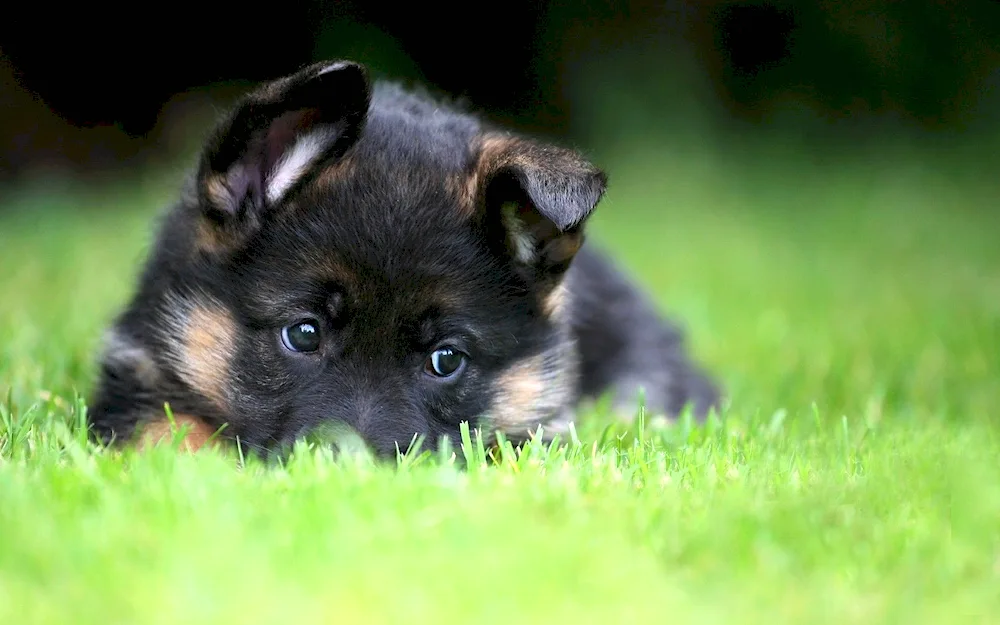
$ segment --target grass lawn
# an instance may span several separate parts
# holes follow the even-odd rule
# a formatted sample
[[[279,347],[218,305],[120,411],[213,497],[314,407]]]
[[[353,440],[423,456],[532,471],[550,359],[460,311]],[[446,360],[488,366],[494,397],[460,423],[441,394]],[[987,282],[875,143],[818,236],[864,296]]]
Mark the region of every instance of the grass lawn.
[[[579,442],[550,452],[536,447],[500,466],[485,466],[474,448],[469,472],[437,456],[400,468],[376,466],[359,455],[334,461],[321,450],[301,447],[286,467],[243,466],[224,453],[177,454],[166,446],[141,456],[97,452],[80,441],[79,411],[93,377],[93,351],[102,327],[126,297],[149,239],[151,218],[172,191],[176,176],[82,190],[45,185],[3,192],[0,231],[0,623],[523,623],[742,623],[997,622],[1000,610],[1000,213],[980,210],[996,204],[1000,186],[910,161],[882,159],[859,165],[820,165],[801,159],[728,161],[708,153],[609,155],[612,189],[593,224],[592,240],[610,248],[690,331],[691,349],[723,379],[731,401],[722,421],[660,430],[604,429],[608,418],[597,411],[580,423]]]

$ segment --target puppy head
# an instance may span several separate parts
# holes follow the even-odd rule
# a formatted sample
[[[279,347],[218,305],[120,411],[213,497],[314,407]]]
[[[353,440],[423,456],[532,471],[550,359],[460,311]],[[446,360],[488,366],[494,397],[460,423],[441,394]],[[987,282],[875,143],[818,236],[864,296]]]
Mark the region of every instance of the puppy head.
[[[418,434],[431,446],[443,435],[457,440],[460,422],[517,435],[566,411],[575,397],[575,355],[566,318],[564,277],[583,240],[583,226],[604,192],[606,176],[574,152],[483,128],[479,121],[388,85],[371,88],[363,68],[347,62],[316,65],[264,87],[243,100],[209,140],[196,177],[194,197],[183,205],[175,222],[186,235],[174,237],[172,278],[165,279],[156,322],[168,368],[195,403],[229,423],[225,433],[262,447],[285,443],[330,420],[348,424],[382,454],[405,449]]]

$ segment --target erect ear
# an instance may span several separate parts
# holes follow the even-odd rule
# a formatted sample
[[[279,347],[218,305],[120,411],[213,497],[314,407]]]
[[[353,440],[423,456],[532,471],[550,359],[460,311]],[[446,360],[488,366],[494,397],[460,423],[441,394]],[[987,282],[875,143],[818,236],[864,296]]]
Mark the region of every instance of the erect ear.
[[[606,174],[574,151],[521,138],[492,134],[482,137],[474,179],[478,187],[478,201],[483,210],[488,236],[493,247],[545,283],[559,278],[567,269],[583,242],[585,223],[604,194],[607,184]]]
[[[227,118],[214,132],[204,149],[197,177],[198,195],[203,212],[217,230],[234,231],[256,222],[264,209],[281,201],[322,159],[342,153],[357,139],[365,120],[370,98],[370,85],[365,67],[352,62],[337,61],[313,64],[292,75],[265,84],[242,99]]]

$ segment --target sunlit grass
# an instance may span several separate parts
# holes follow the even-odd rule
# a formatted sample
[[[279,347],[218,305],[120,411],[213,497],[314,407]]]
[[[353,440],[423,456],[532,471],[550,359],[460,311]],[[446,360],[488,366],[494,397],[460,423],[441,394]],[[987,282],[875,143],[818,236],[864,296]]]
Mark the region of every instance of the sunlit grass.
[[[141,455],[92,448],[81,427],[99,332],[127,296],[148,243],[154,213],[173,191],[174,177],[88,191],[38,188],[5,195],[0,231],[0,623],[212,622],[651,622],[986,622],[1000,609],[1000,450],[997,438],[1000,368],[1000,223],[989,186],[974,186],[913,162],[834,168],[787,160],[738,166],[707,154],[634,153],[605,155],[613,187],[594,222],[591,240],[611,250],[689,331],[691,348],[723,381],[730,400],[722,417],[699,426],[685,420],[670,428],[616,424],[595,408],[563,445],[486,450],[471,432],[464,447],[402,459],[399,466],[379,465],[361,451],[335,458],[325,447],[302,442],[286,462],[267,464],[234,451],[178,454],[167,445]]]

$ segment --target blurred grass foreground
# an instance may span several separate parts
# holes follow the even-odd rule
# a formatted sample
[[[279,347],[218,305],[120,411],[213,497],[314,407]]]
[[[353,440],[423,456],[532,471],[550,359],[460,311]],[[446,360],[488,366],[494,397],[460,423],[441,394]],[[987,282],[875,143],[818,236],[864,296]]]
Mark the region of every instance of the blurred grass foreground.
[[[611,188],[592,225],[591,241],[612,251],[690,332],[691,350],[722,378],[730,401],[721,419],[699,427],[683,423],[664,430],[611,429],[599,411],[583,419],[578,440],[552,451],[533,446],[494,465],[470,448],[470,471],[434,456],[395,469],[302,446],[285,467],[265,467],[214,452],[184,455],[163,447],[140,457],[88,448],[77,423],[94,375],[94,350],[101,330],[128,295],[158,212],[177,190],[182,170],[167,168],[94,184],[42,182],[3,189],[0,227],[0,623],[225,622],[565,622],[920,623],[991,622],[1000,609],[1000,243],[997,177],[984,174],[996,143],[965,148],[901,144],[825,152],[791,133],[756,142],[715,136],[690,122],[634,114],[625,95],[607,89],[604,120],[592,114],[591,155],[611,173]]]

